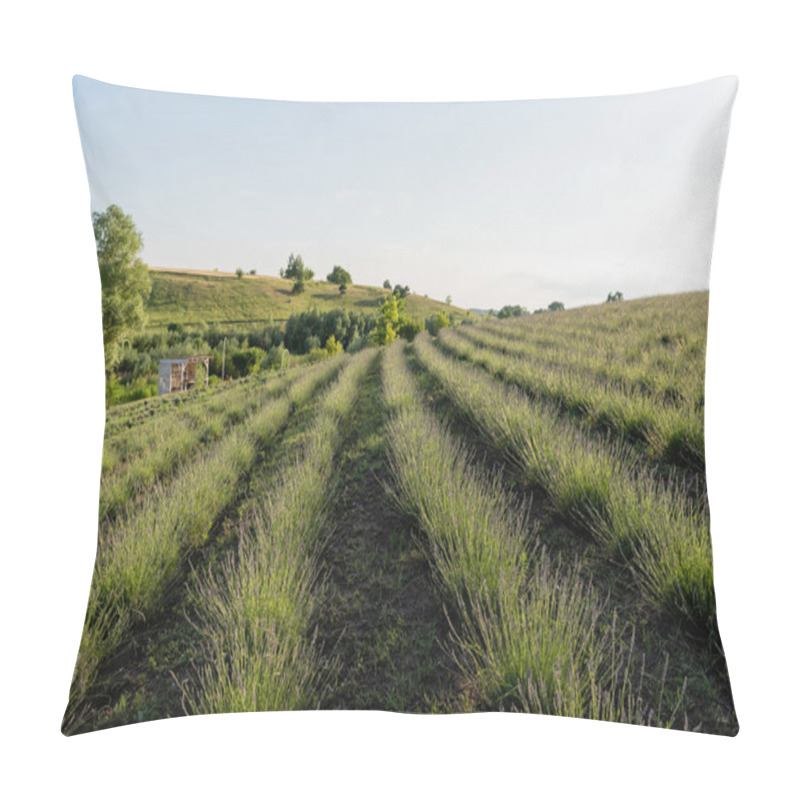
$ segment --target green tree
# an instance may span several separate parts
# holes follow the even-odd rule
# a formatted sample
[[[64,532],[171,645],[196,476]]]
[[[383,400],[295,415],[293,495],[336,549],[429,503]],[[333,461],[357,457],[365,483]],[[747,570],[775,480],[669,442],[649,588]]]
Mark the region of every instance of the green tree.
[[[300,255],[290,254],[286,267],[280,271],[280,276],[283,277],[296,280],[300,278],[304,281],[311,280],[314,275],[313,271],[306,268]]]
[[[151,292],[151,282],[147,266],[137,257],[143,245],[142,236],[130,216],[125,214],[117,205],[111,205],[103,212],[93,212],[92,219],[101,281],[104,348],[106,371],[110,372],[119,359],[119,344],[121,340],[141,329],[146,322],[145,303]]]
[[[292,294],[299,294],[304,292],[306,287],[305,285],[306,281],[304,276],[302,273],[298,275],[293,285],[291,290]]]
[[[392,287],[389,279],[386,279],[383,283],[383,288],[391,290]]]
[[[388,345],[396,339],[397,335],[396,329],[399,319],[398,301],[396,296],[393,294],[384,298],[381,304],[376,325],[370,337],[373,344],[382,345]]]
[[[444,312],[440,311],[426,320],[426,327],[431,335],[437,335],[441,329],[450,326],[450,321],[448,317]]]
[[[339,285],[339,291],[340,295],[344,295],[347,291],[347,283],[343,283]]]
[[[623,299],[623,293],[619,291],[609,292],[607,297],[606,302],[610,303],[613,302],[621,302]]]
[[[565,306],[563,302],[557,301],[552,301],[548,306],[548,311],[557,311],[564,310]]]
[[[327,281],[336,284],[352,284],[352,278],[349,272],[339,265],[335,265],[331,273],[327,275]]]
[[[452,296],[450,295],[448,295],[445,299],[446,304],[448,305],[452,305]]]
[[[236,274],[238,279],[242,279],[244,275],[244,271],[241,267],[236,269]]]
[[[338,354],[342,351],[342,344],[336,340],[335,336],[332,333],[328,338],[325,345],[325,349],[329,356],[334,356]]]

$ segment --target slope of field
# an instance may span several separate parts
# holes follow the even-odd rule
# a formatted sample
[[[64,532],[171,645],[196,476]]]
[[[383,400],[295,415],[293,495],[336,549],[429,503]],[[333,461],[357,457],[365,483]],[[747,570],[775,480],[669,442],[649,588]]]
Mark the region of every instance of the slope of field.
[[[428,713],[506,710],[592,718],[733,735],[738,729],[716,618],[708,506],[702,462],[675,457],[702,447],[703,378],[707,295],[696,293],[477,324],[324,360],[270,377],[255,376],[109,414],[102,477],[98,553],[85,627],[64,728],[68,734],[188,713],[305,708],[374,709]],[[673,426],[675,410],[698,425]]]
[[[171,323],[190,324],[203,322],[230,323],[264,322],[270,318],[276,323],[285,322],[289,316],[314,308],[323,311],[341,308],[369,313],[375,312],[380,300],[390,292],[383,288],[355,285],[349,286],[345,294],[341,296],[338,286],[325,281],[310,281],[305,292],[296,296],[291,293],[293,281],[276,277],[245,275],[240,279],[233,273],[151,268],[152,292],[147,305],[148,329],[157,330]],[[465,310],[411,293],[406,299],[406,310],[413,317],[424,318],[443,310],[461,320],[468,314]]]

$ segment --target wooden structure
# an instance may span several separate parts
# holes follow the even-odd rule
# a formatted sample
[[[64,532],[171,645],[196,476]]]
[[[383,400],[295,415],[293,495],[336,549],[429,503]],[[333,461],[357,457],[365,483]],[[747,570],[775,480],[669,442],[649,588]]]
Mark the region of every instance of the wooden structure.
[[[208,386],[210,356],[190,356],[190,357],[171,359],[163,359],[159,360],[158,384],[158,394],[160,395],[187,390],[196,387],[196,368],[198,363],[203,363],[205,367],[205,385]]]

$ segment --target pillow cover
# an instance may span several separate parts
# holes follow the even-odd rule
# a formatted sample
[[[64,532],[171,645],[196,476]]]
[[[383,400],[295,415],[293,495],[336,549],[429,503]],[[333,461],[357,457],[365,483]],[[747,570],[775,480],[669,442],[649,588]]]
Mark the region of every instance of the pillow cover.
[[[716,616],[704,450],[704,378],[710,256],[735,77],[639,95],[565,100],[456,103],[298,103],[182,95],[123,88],[76,76],[73,91],[88,176],[100,274],[107,399],[96,563],[63,729],[66,735],[183,714],[288,709],[380,709],[412,712],[523,711],[735,735],[738,728]]]

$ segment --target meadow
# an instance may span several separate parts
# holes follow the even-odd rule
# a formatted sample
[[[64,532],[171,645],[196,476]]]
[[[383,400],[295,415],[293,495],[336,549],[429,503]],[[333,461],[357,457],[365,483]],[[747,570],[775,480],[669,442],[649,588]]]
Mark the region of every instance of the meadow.
[[[425,713],[503,710],[554,714],[733,735],[738,730],[716,619],[703,435],[705,343],[708,293],[698,292],[460,325],[298,366],[108,409],[102,468],[98,548],[86,620],[64,725],[67,734],[183,714],[286,709],[369,708]]]

